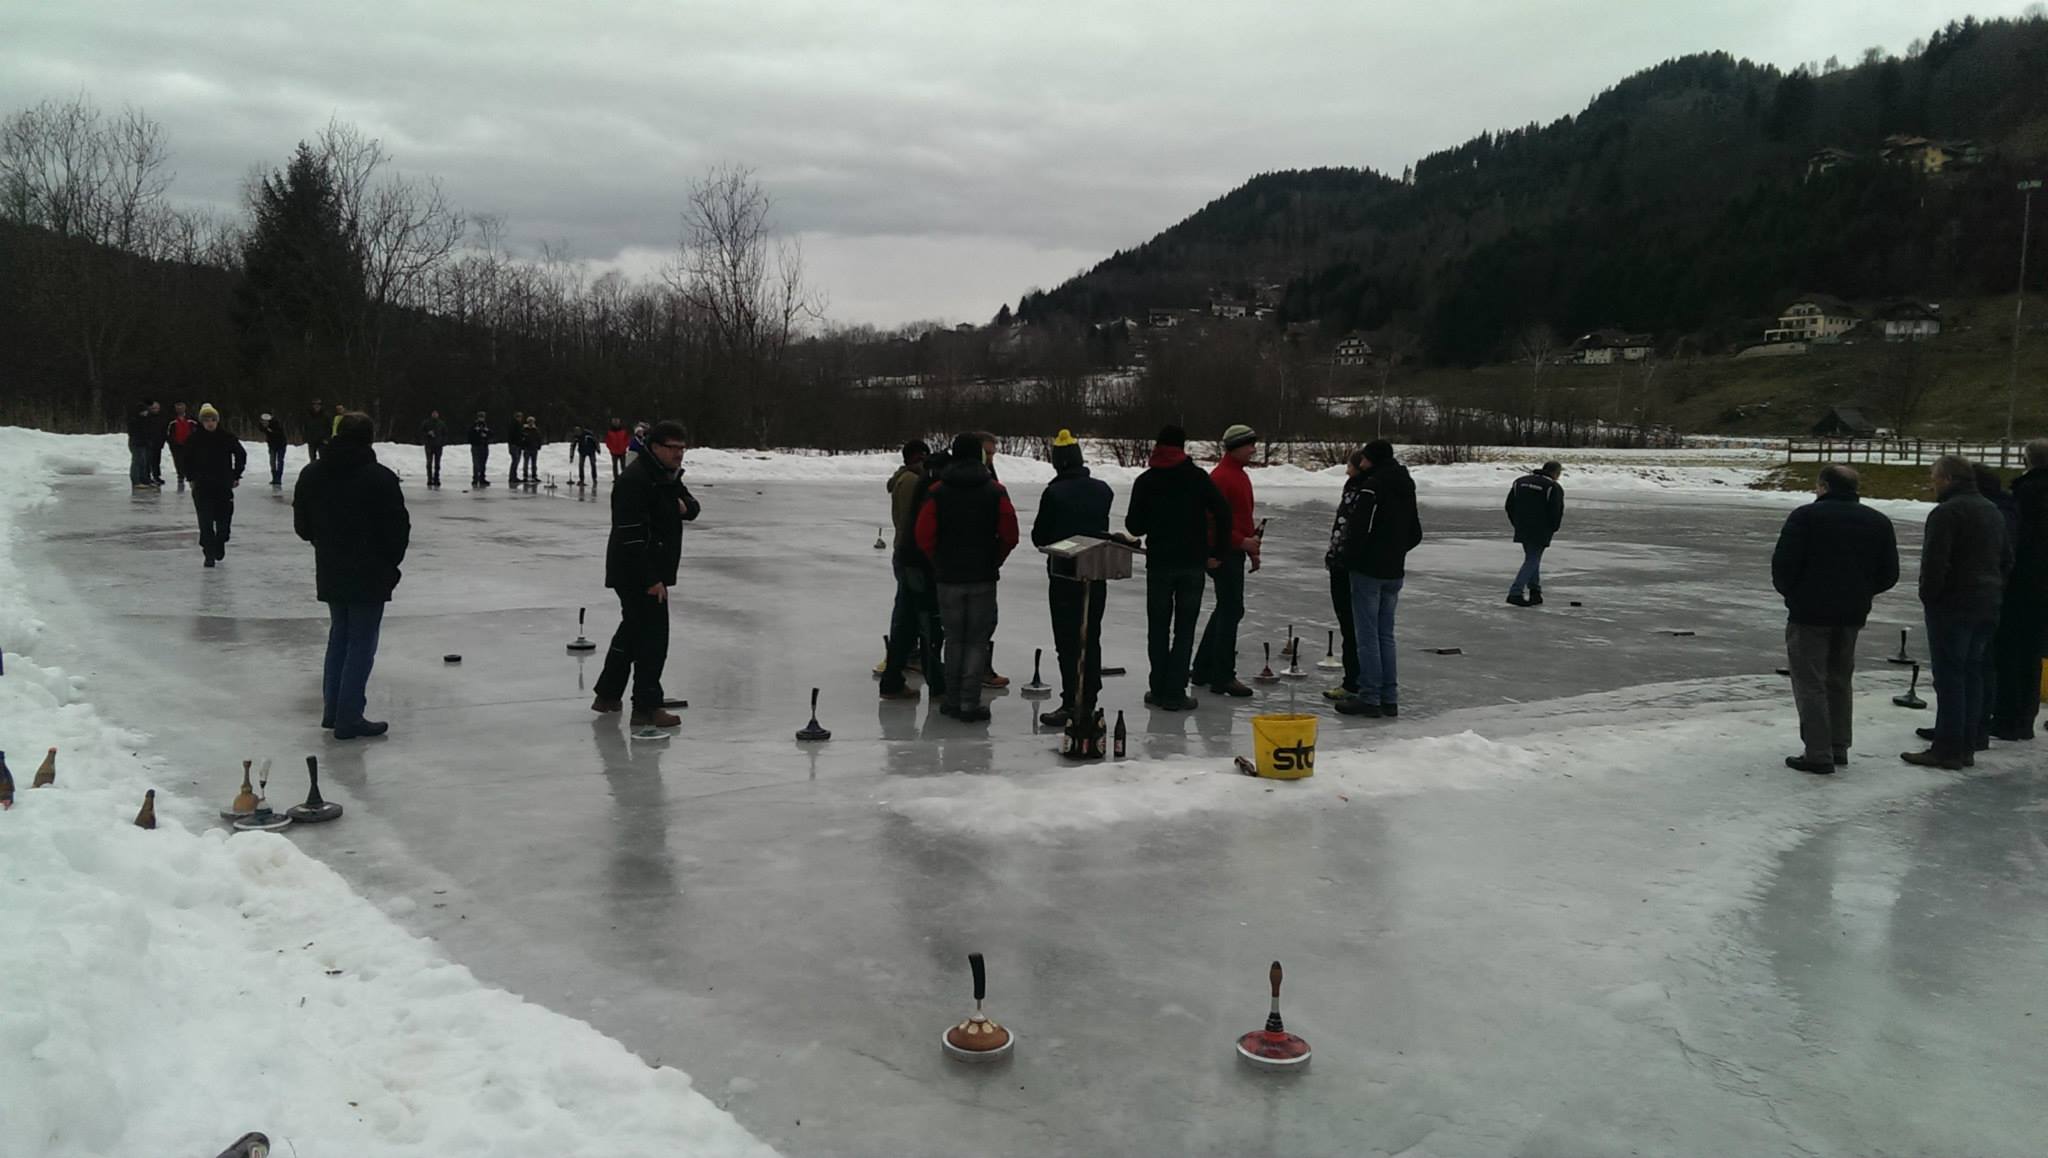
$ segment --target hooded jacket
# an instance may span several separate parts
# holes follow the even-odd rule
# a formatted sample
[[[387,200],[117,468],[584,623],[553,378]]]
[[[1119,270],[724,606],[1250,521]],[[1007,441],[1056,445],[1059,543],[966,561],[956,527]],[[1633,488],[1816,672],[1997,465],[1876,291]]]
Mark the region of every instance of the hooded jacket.
[[[677,475],[666,469],[649,453],[635,459],[614,481],[611,497],[612,525],[606,551],[606,587],[619,591],[644,592],[656,583],[673,586],[677,579],[684,522],[696,520],[702,509]]]
[[[1994,504],[1979,493],[1973,480],[1953,480],[1940,494],[1938,504],[1926,519],[1919,579],[1919,597],[1927,609],[1972,621],[1997,620],[2006,575],[2012,570],[2014,554],[2004,519]]]
[[[1081,534],[1108,534],[1114,493],[1107,483],[1093,477],[1086,465],[1072,465],[1060,470],[1042,494],[1031,534],[1032,545],[1041,547]],[[1073,561],[1047,556],[1047,569],[1050,576],[1073,576]]]
[[[152,445],[158,426],[156,418],[145,404],[130,415],[128,426],[128,444],[131,449],[147,449]]]
[[[487,421],[480,419],[473,423],[469,431],[468,439],[469,445],[473,448],[480,447],[487,448],[491,445],[492,433]]]
[[[615,457],[622,457],[629,450],[631,439],[631,432],[621,426],[612,426],[604,433],[604,442],[609,453]]]
[[[260,425],[260,430],[269,448],[273,450],[282,450],[288,446],[288,435],[280,419],[274,415]]]
[[[893,549],[900,552],[906,543],[913,541],[915,536],[914,505],[919,487],[924,478],[924,460],[914,463],[901,464],[885,483],[885,491],[890,497]]]
[[[174,449],[183,450],[198,427],[197,419],[189,415],[175,415],[165,427],[165,441]]]
[[[401,577],[400,567],[409,546],[410,523],[397,476],[379,463],[370,445],[350,440],[336,440],[321,457],[301,472],[292,497],[295,533],[315,547],[316,595],[321,602],[348,604],[388,602]]]
[[[1405,556],[1421,542],[1422,533],[1414,483],[1406,467],[1391,461],[1371,466],[1346,484],[1333,527],[1333,555],[1345,569],[1372,578],[1391,580],[1405,578]]]
[[[1203,568],[1211,558],[1220,560],[1224,551],[1216,544],[1229,543],[1237,533],[1229,504],[1209,474],[1192,461],[1182,448],[1161,445],[1154,448],[1148,468],[1133,484],[1125,523],[1131,534],[1145,537],[1149,568]]]
[[[419,432],[422,445],[430,449],[438,449],[446,445],[447,439],[447,427],[445,421],[438,418],[430,417],[422,423]]]
[[[1254,527],[1254,489],[1246,468],[1227,452],[1209,474],[1230,507],[1231,523],[1214,544],[1219,555],[1244,554],[1237,542],[1252,535]]]
[[[917,514],[916,541],[931,563],[937,582],[951,584],[992,583],[999,580],[1001,567],[1020,539],[1016,513],[1004,487],[993,478],[984,463],[963,458],[952,461],[930,487]]]
[[[222,424],[210,431],[198,427],[189,436],[184,446],[185,474],[195,492],[204,491],[210,494],[225,494],[242,476],[246,467],[247,453],[241,441]]]
[[[1771,561],[1773,587],[1784,598],[1790,624],[1856,628],[1865,625],[1875,596],[1894,587],[1900,575],[1895,531],[1889,517],[1861,504],[1856,494],[1831,492],[1791,512],[1783,527]]]
[[[1547,548],[1561,525],[1564,512],[1564,488],[1555,480],[1540,471],[1533,471],[1512,483],[1505,505],[1505,511],[1514,530],[1514,542],[1540,548]]]

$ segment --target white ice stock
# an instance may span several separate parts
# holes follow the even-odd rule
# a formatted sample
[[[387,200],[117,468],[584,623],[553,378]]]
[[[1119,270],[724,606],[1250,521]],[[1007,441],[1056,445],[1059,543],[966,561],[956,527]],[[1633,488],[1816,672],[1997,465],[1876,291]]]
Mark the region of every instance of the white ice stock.
[[[126,459],[118,440],[69,438],[0,428],[0,639],[7,646],[0,686],[0,731],[19,782],[16,806],[0,815],[0,1155],[64,1158],[121,1154],[212,1154],[250,1128],[268,1132],[280,1153],[308,1158],[497,1155],[765,1155],[772,1153],[670,1067],[652,1067],[591,1027],[486,985],[398,926],[284,834],[227,834],[196,805],[162,793],[155,832],[131,825],[147,787],[171,784],[173,773],[140,752],[146,739],[114,727],[87,699],[97,688],[31,658],[44,627],[26,601],[13,553],[20,537],[33,532],[49,473],[117,472]],[[60,747],[57,787],[30,790],[27,776],[50,745]]]

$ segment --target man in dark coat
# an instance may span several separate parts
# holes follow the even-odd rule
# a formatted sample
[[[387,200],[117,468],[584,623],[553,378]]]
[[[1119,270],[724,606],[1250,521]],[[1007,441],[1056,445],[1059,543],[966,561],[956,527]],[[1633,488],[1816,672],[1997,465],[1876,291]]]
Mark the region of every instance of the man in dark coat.
[[[273,414],[265,413],[259,416],[259,429],[265,439],[273,488],[281,488],[283,474],[289,442],[289,437],[282,422]]]
[[[371,445],[374,427],[367,414],[346,413],[320,459],[302,471],[294,488],[293,515],[295,533],[315,547],[316,597],[329,607],[330,627],[323,669],[323,728],[332,728],[336,740],[384,735],[389,723],[365,718],[367,683],[374,665],[385,608],[401,578],[400,566],[409,547],[410,521],[397,476],[378,462]]]
[[[153,478],[151,464],[152,448],[157,431],[162,425],[160,403],[152,399],[142,401],[129,417],[127,439],[131,457],[131,486],[137,490],[159,486],[161,481]]]
[[[2009,488],[2018,512],[2014,546],[2014,566],[2004,592],[1994,646],[1992,737],[2003,741],[2018,742],[2033,739],[2040,700],[2043,655],[2048,653],[2048,438],[2030,441],[2025,448],[2027,469]]]
[[[472,489],[481,489],[491,485],[487,475],[488,460],[491,448],[492,434],[485,411],[479,410],[467,436],[472,456]]]
[[[1961,456],[1947,455],[1935,461],[1932,476],[1939,503],[1926,519],[1918,591],[1924,608],[1936,705],[1936,721],[1928,750],[1900,754],[1910,764],[1954,770],[1974,764],[1973,752],[1989,747],[1988,735],[1981,734],[1987,661],[2013,552],[2003,516],[1978,490],[1972,465]]]
[[[524,459],[525,427],[526,418],[523,412],[515,411],[506,438],[506,447],[509,458],[508,486],[516,487],[522,482],[521,467]]]
[[[246,468],[247,452],[237,437],[222,427],[219,413],[210,403],[201,406],[198,427],[188,436],[182,454],[198,521],[205,567],[212,568],[225,556],[234,510],[234,492]]]
[[[1516,606],[1540,606],[1543,602],[1540,568],[1541,558],[1561,525],[1564,512],[1564,491],[1557,480],[1562,470],[1560,462],[1548,461],[1538,470],[1522,477],[1512,484],[1506,500],[1505,509],[1514,531],[1514,541],[1524,547],[1524,560],[1510,587],[1506,602]]]
[[[1324,690],[1325,698],[1340,702],[1355,696],[1359,689],[1359,660],[1349,574],[1339,555],[1347,501],[1353,490],[1363,485],[1361,481],[1365,471],[1363,450],[1350,454],[1346,466],[1346,480],[1333,522],[1324,562],[1334,616],[1338,622],[1340,650],[1344,674],[1342,685]]]
[[[1167,425],[1159,433],[1147,469],[1133,484],[1126,522],[1129,533],[1145,538],[1147,552],[1146,585],[1150,687],[1143,700],[1147,705],[1170,711],[1189,710],[1197,705],[1186,689],[1195,643],[1195,633],[1207,573],[1221,565],[1223,551],[1246,531],[1234,527],[1230,505],[1212,479],[1186,454],[1186,432],[1178,425]]]
[[[1073,562],[1048,556],[1049,607],[1061,680],[1061,700],[1058,708],[1040,715],[1041,724],[1064,728],[1087,705],[1095,702],[1101,687],[1101,630],[1108,584],[1099,580],[1083,584],[1072,577]],[[1114,496],[1108,484],[1093,477],[1084,463],[1082,446],[1068,430],[1058,432],[1050,452],[1056,476],[1042,494],[1031,534],[1032,543],[1040,548],[1080,534],[1106,535]],[[1087,643],[1084,657],[1080,641],[1085,623]]]
[[[1001,567],[1020,539],[1016,514],[1006,491],[987,469],[981,437],[970,432],[954,438],[950,463],[929,489],[917,515],[916,538],[919,548],[931,562],[945,634],[945,689],[940,712],[970,723],[989,720],[991,713],[980,701],[980,690],[989,674],[989,647],[998,620],[997,595]]]
[[[616,480],[611,500],[612,524],[606,552],[605,585],[616,593],[621,605],[621,622],[611,641],[591,709],[601,713],[620,712],[631,677],[632,726],[670,728],[680,725],[681,719],[663,708],[662,676],[669,644],[668,596],[677,579],[684,522],[696,520],[702,508],[680,480],[681,461],[687,445],[685,430],[677,421],[656,422],[647,435],[648,453],[639,456]]]
[[[419,434],[424,452],[427,478],[426,485],[431,488],[438,488],[441,484],[440,475],[443,451],[447,441],[447,426],[437,409],[433,409],[420,427]]]
[[[1897,585],[1899,566],[1895,532],[1890,518],[1859,503],[1857,472],[1846,466],[1831,464],[1820,470],[1817,500],[1793,511],[1785,522],[1772,557],[1772,583],[1787,605],[1786,642],[1789,668],[1804,750],[1800,756],[1786,758],[1788,768],[1825,775],[1846,764],[1853,737],[1853,682],[1858,634],[1866,622],[1875,596]]]
[[[909,687],[906,677],[911,654],[923,652],[920,588],[929,588],[928,577],[918,565],[906,558],[906,545],[914,550],[916,505],[928,483],[924,469],[931,452],[923,439],[912,439],[903,446],[901,464],[884,485],[890,500],[892,528],[891,551],[892,572],[896,582],[885,655],[881,670],[880,698],[887,700],[915,700],[919,692]],[[923,665],[928,677],[937,670],[936,665]]]
[[[1246,571],[1256,572],[1261,566],[1262,540],[1254,518],[1254,487],[1245,467],[1257,453],[1258,435],[1249,425],[1234,424],[1225,429],[1222,441],[1223,454],[1209,475],[1231,510],[1230,541],[1218,542],[1219,564],[1208,572],[1215,590],[1215,603],[1191,661],[1191,681],[1219,695],[1248,699],[1253,692],[1237,678],[1237,633],[1245,612],[1244,593]]]
[[[1397,602],[1405,580],[1405,558],[1422,539],[1415,486],[1407,469],[1396,460],[1391,443],[1378,439],[1363,448],[1364,470],[1355,487],[1347,486],[1337,515],[1336,554],[1349,574],[1359,663],[1359,691],[1336,705],[1342,714],[1375,717],[1399,715],[1395,627]]]
[[[320,399],[312,399],[310,405],[310,411],[306,421],[304,440],[307,448],[309,463],[317,461],[332,438],[335,420],[324,410]]]
[[[177,483],[177,489],[182,492],[186,489],[188,478],[186,466],[186,448],[192,436],[198,429],[198,424],[189,413],[185,401],[174,402],[174,415],[165,426],[163,440],[171,452]]]

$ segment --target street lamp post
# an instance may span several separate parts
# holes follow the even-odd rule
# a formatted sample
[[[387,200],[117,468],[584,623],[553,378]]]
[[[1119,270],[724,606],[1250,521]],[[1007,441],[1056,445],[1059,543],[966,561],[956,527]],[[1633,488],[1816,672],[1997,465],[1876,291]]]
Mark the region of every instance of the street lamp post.
[[[2016,187],[2023,195],[2022,234],[2019,256],[2019,276],[2015,305],[2015,316],[2009,373],[2008,404],[2003,445],[2001,449],[2001,466],[2005,465],[2006,456],[2013,441],[2020,339],[2024,302],[2026,268],[2030,235],[2032,193],[2042,187],[2043,182],[2038,179],[2020,181]]]

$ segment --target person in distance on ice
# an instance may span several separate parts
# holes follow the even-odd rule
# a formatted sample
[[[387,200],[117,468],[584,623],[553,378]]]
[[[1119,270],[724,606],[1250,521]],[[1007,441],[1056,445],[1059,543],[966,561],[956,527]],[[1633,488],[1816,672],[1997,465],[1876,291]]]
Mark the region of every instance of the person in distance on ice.
[[[385,608],[402,577],[400,567],[409,546],[410,523],[397,475],[378,462],[372,448],[373,425],[367,414],[346,413],[321,459],[303,470],[294,486],[293,509],[295,533],[315,548],[316,598],[329,607],[330,629],[323,668],[323,728],[331,728],[337,741],[387,733],[389,723],[365,718],[367,683],[374,664]]]
[[[884,485],[890,500],[893,533],[891,560],[896,586],[889,624],[887,653],[884,658],[879,692],[882,699],[913,700],[919,697],[904,678],[914,652],[923,657],[923,641],[921,603],[930,586],[930,579],[918,562],[907,557],[906,545],[914,546],[916,505],[925,482],[925,464],[931,453],[928,444],[920,438],[907,441],[902,450],[902,463]]]
[[[1337,516],[1336,553],[1349,574],[1359,665],[1359,692],[1335,705],[1340,713],[1367,717],[1398,716],[1398,691],[1395,628],[1397,602],[1405,580],[1405,558],[1423,539],[1414,483],[1406,468],[1396,460],[1391,443],[1377,439],[1363,448],[1363,470],[1355,487],[1347,485]]]
[[[1992,695],[1992,737],[2009,743],[2033,739],[2040,702],[2041,658],[2048,653],[2048,439],[2036,439],[2025,445],[2027,470],[2009,488],[2018,509],[2018,528],[2014,543],[2015,563],[2003,596],[1999,625],[1994,642],[1995,673]]]
[[[447,425],[440,415],[438,409],[433,409],[418,431],[424,453],[427,478],[426,487],[437,488],[441,486],[440,476],[443,452],[447,439]]]
[[[188,437],[183,452],[183,469],[189,478],[195,510],[198,518],[205,567],[212,568],[223,556],[230,536],[234,505],[233,493],[246,468],[247,452],[235,434],[222,427],[219,412],[209,403],[200,408],[198,428]]]
[[[646,451],[617,478],[611,498],[612,525],[606,551],[605,586],[615,591],[621,605],[621,622],[611,641],[591,706],[596,713],[620,712],[631,677],[632,726],[673,728],[681,719],[664,709],[661,680],[669,644],[668,594],[676,582],[684,523],[697,519],[702,507],[680,480],[681,461],[688,442],[681,423],[662,420],[648,431]]]
[[[2003,517],[1994,505],[1979,492],[1971,462],[1959,455],[1944,455],[1935,462],[1931,475],[1939,502],[1926,519],[1918,587],[1924,612],[1936,705],[1936,720],[1927,750],[1900,754],[1907,763],[1955,771],[1974,764],[1974,753],[1990,746],[1981,724],[1986,693],[1985,674],[2007,573],[2012,569],[2013,550]]]
[[[492,436],[486,412],[479,410],[467,435],[472,457],[472,489],[481,489],[490,485],[487,473]]]
[[[1894,526],[1888,517],[1859,503],[1857,473],[1845,465],[1829,464],[1819,472],[1817,500],[1793,511],[1785,522],[1772,557],[1772,581],[1787,606],[1786,648],[1804,752],[1785,761],[1789,768],[1825,775],[1846,764],[1853,737],[1853,681],[1858,633],[1865,624],[1875,596],[1894,587],[1900,574]]]
[[[587,467],[589,486],[594,487],[599,483],[598,464],[599,440],[595,431],[578,427],[571,437],[571,454],[577,469],[577,487],[586,486],[584,479]]]
[[[187,404],[182,401],[174,402],[174,414],[165,429],[164,437],[172,456],[178,492],[183,492],[187,486],[186,450],[192,434],[198,429],[198,425],[188,412]]]
[[[981,443],[983,462],[991,479],[1000,482],[997,461],[999,441],[995,434],[985,431],[978,431],[974,433]],[[989,651],[989,661],[982,678],[984,687],[992,689],[1003,689],[1011,685],[1011,679],[1000,674],[993,668],[993,644],[991,639]]]
[[[1351,453],[1346,466],[1346,480],[1332,528],[1324,562],[1328,577],[1333,613],[1338,623],[1344,674],[1342,685],[1324,691],[1326,699],[1341,701],[1356,695],[1359,689],[1359,663],[1349,573],[1342,562],[1339,553],[1345,520],[1344,511],[1351,492],[1362,485],[1365,463],[1363,451]]]
[[[309,463],[318,461],[327,444],[331,441],[332,426],[320,399],[311,400],[304,433],[304,441],[307,448]]]
[[[1109,583],[1098,580],[1085,585],[1073,579],[1074,562],[1047,556],[1048,598],[1060,674],[1061,698],[1058,707],[1039,716],[1046,726],[1065,727],[1086,703],[1094,702],[1101,688],[1101,627]],[[1041,547],[1081,534],[1107,534],[1114,494],[1106,482],[1092,477],[1084,462],[1083,447],[1067,429],[1057,434],[1050,453],[1057,477],[1043,491],[1031,536],[1034,545]],[[1085,658],[1079,652],[1085,602],[1087,645]],[[1077,682],[1076,667],[1083,669]]]
[[[1150,678],[1145,704],[1167,711],[1193,710],[1197,703],[1186,691],[1206,573],[1221,566],[1224,545],[1241,536],[1229,504],[1212,479],[1187,455],[1185,429],[1171,423],[1160,430],[1147,470],[1134,482],[1126,517],[1127,530],[1147,543],[1146,600]]]
[[[128,448],[131,456],[130,469],[131,487],[137,491],[156,486],[150,472],[150,450],[155,430],[160,424],[160,403],[152,399],[144,399],[130,415],[128,426]]]
[[[1540,568],[1542,556],[1561,526],[1564,510],[1564,490],[1557,480],[1562,470],[1560,462],[1548,461],[1541,468],[1516,480],[1511,486],[1504,508],[1514,531],[1514,541],[1524,547],[1524,561],[1511,583],[1506,602],[1517,607],[1540,606],[1543,602]]]
[[[981,682],[989,668],[988,651],[997,620],[997,592],[1001,567],[1020,539],[1016,513],[1004,487],[988,472],[981,436],[969,432],[954,439],[950,464],[930,487],[916,518],[916,542],[931,563],[937,584],[937,597],[945,633],[945,693],[940,712],[969,723],[992,718],[980,697]]]
[[[530,485],[538,483],[537,465],[539,453],[544,443],[544,437],[538,425],[537,416],[529,414],[525,420],[525,425],[520,434],[524,481]]]
[[[604,436],[604,443],[610,455],[613,468],[613,477],[616,479],[624,468],[632,437],[620,418],[613,417]]]
[[[282,422],[274,414],[264,413],[259,416],[259,429],[266,440],[272,488],[281,488],[289,438]]]
[[[1232,517],[1228,530],[1217,529],[1216,535],[1228,535],[1230,541],[1218,543],[1222,560],[1207,572],[1214,584],[1216,602],[1192,662],[1191,681],[1220,695],[1245,698],[1253,692],[1236,677],[1236,638],[1244,613],[1244,585],[1246,572],[1259,570],[1262,541],[1254,517],[1254,489],[1245,467],[1257,451],[1258,436],[1251,427],[1237,423],[1224,431],[1222,457],[1209,475],[1230,506]]]
[[[521,480],[521,464],[523,460],[524,428],[525,417],[523,412],[514,411],[506,438],[506,447],[509,458],[508,486],[517,487]]]

